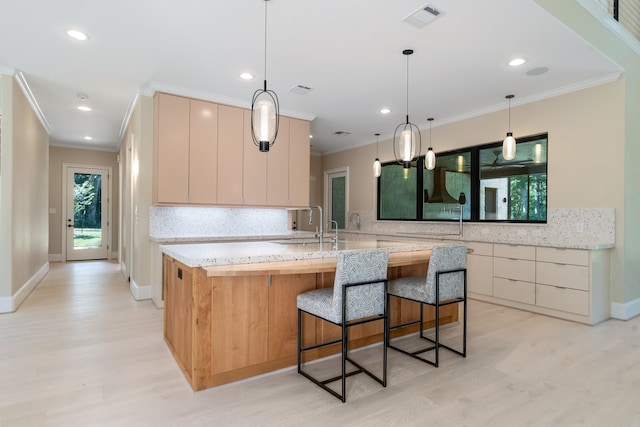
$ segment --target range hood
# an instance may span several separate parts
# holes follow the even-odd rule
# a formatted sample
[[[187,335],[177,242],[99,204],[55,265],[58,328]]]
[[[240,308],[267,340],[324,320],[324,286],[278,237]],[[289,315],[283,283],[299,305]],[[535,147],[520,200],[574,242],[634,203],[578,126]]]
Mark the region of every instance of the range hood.
[[[459,203],[458,199],[453,198],[448,192],[446,188],[446,169],[442,167],[438,167],[434,169],[433,178],[434,176],[434,187],[433,194],[428,198],[428,203]]]

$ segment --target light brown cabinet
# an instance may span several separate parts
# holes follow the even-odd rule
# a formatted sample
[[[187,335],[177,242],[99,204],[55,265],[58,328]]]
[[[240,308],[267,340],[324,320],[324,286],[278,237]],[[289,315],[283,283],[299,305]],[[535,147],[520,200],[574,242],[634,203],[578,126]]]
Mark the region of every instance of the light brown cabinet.
[[[218,106],[215,104],[162,93],[157,93],[154,99],[154,143],[155,171],[154,202],[162,204],[216,204],[217,180],[216,167],[218,151],[217,144]]]
[[[288,167],[289,173],[289,206],[302,207],[309,205],[309,189],[310,167],[310,122],[298,119],[290,119],[289,136],[290,141],[289,146],[289,163]]]
[[[243,197],[244,205],[249,206],[267,206],[267,155],[259,151],[258,147],[254,144],[251,133],[251,110],[244,110],[244,126],[243,137],[244,141],[243,190]]]
[[[202,349],[211,349],[211,375],[216,375],[264,363],[269,359],[269,288],[266,276],[246,276],[238,278],[220,278],[207,284],[199,286],[202,297],[211,304],[210,343],[204,342],[200,343]],[[210,295],[205,294],[210,291]]]
[[[164,256],[163,261],[164,273],[164,294],[165,298],[164,315],[164,330],[165,340],[169,346],[186,378],[191,382],[193,374],[193,336],[194,332],[193,319],[194,308],[193,299],[193,278],[192,269],[170,257]]]
[[[308,121],[281,116],[279,130],[276,142],[268,153],[261,153],[253,143],[251,135],[251,111],[246,109],[191,99],[159,92],[154,99],[154,203],[172,205],[186,204],[269,207],[305,207],[309,205],[310,146],[309,141],[310,125]]]
[[[290,136],[289,127],[290,119],[286,117],[280,117],[280,121],[278,133],[276,141],[267,154],[267,206],[289,206],[289,158]]]
[[[226,265],[220,272],[212,273],[210,269],[216,267],[190,268],[164,254],[165,326],[165,340],[188,381],[195,391],[294,365],[297,359],[297,295],[316,288],[333,286],[336,259],[319,259],[253,264],[247,264],[245,269],[229,269]],[[389,278],[426,273],[428,255],[420,253],[390,253]],[[339,334],[339,329],[329,323],[317,321],[308,315],[303,316],[305,344],[309,345]],[[383,332],[381,324],[374,326],[358,325],[349,333],[352,349],[381,341]],[[398,301],[393,301],[394,322],[419,319],[419,308],[417,303],[402,304]],[[458,308],[453,304],[441,310],[441,321],[446,324],[457,320]],[[339,352],[339,344],[308,353],[309,359],[326,356]],[[417,332],[418,325],[414,325],[394,331],[393,336]],[[430,328],[434,323],[433,311],[425,310],[425,325]]]
[[[154,203],[187,203],[189,190],[189,99],[181,97],[160,93],[154,97],[154,150],[155,170]]]
[[[196,204],[213,204],[217,203],[218,180],[216,167],[211,165],[217,165],[218,149],[218,105],[213,103],[195,100],[190,100],[189,165],[189,203]]]
[[[243,131],[244,127],[244,112],[241,108],[219,105],[218,112],[218,160],[217,165],[218,189],[218,204],[227,205],[243,205],[243,171],[244,135]]]

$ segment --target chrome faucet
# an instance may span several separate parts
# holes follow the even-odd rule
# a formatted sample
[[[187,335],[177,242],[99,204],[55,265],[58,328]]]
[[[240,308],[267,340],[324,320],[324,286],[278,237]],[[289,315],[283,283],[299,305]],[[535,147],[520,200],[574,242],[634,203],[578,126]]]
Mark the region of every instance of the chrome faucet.
[[[355,215],[356,219],[356,228],[359,232],[360,228],[360,215],[356,212],[355,212],[350,215],[350,221]]]
[[[330,223],[331,225],[335,225],[335,243],[337,246],[338,242],[338,222],[335,220],[331,220]]]
[[[319,242],[321,246],[323,242],[323,212],[321,206],[309,206],[309,225],[313,225],[313,208],[317,208],[319,212],[319,231],[318,228],[316,232],[317,236],[315,237],[319,237]]]

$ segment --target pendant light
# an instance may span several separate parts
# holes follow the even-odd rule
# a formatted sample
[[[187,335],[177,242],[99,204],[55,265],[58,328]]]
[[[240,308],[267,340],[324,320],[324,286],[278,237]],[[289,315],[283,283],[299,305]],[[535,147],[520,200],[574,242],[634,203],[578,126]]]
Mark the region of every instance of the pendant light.
[[[514,98],[514,95],[507,95],[506,97],[509,101],[509,124],[508,131],[505,138],[503,142],[502,152],[504,160],[513,160],[516,155],[516,141],[514,138],[510,129],[510,117],[511,99]]]
[[[425,157],[425,168],[428,170],[432,170],[435,168],[436,164],[436,158],[435,154],[432,149],[431,144],[432,138],[431,140],[432,122],[435,118],[428,118],[429,124],[429,147]]]
[[[274,144],[278,133],[279,123],[279,103],[278,98],[275,92],[267,89],[266,71],[267,55],[267,2],[270,0],[264,0],[265,4],[265,34],[264,39],[265,43],[264,52],[264,85],[263,89],[257,89],[253,96],[251,110],[251,133],[254,144],[259,147],[260,152],[268,152],[270,147]]]
[[[415,51],[407,49],[402,52],[407,58],[407,107],[406,122],[398,125],[394,132],[393,143],[394,155],[397,162],[403,165],[404,170],[411,168],[411,162],[421,150],[421,139],[420,132],[417,126],[409,121],[409,57]]]
[[[376,156],[375,160],[373,164],[373,173],[375,178],[376,178],[380,177],[381,173],[381,164],[379,160],[378,151],[378,142],[380,134],[376,132],[375,137],[376,135]]]

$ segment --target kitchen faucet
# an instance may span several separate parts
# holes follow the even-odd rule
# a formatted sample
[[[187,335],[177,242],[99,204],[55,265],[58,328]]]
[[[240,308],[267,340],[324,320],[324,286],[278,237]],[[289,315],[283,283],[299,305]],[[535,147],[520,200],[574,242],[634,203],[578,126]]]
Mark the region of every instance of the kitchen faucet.
[[[338,223],[336,220],[332,220],[329,222],[331,225],[335,225],[335,243],[337,247],[338,241]]]
[[[317,229],[316,233],[319,238],[319,242],[321,246],[323,242],[323,212],[321,206],[309,206],[309,225],[313,225],[313,208],[317,208],[319,212],[319,230]]]

